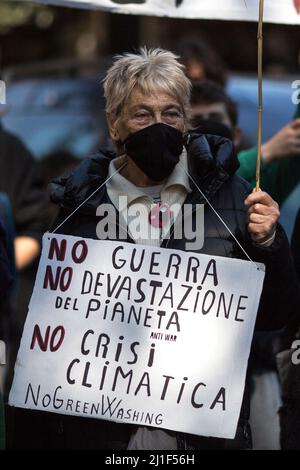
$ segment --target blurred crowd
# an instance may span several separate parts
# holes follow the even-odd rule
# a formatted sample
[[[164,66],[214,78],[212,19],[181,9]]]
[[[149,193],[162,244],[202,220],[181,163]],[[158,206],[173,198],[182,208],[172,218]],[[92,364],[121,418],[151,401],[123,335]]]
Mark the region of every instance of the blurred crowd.
[[[47,195],[47,185],[49,181],[67,171],[71,171],[78,163],[76,156],[64,151],[56,152],[39,162],[35,160],[22,141],[2,125],[0,120],[0,339],[6,342],[7,349],[6,368],[1,367],[0,386],[1,393],[0,416],[0,446],[5,447],[5,428],[7,448],[17,447],[14,437],[15,416],[13,411],[6,405],[13,376],[14,365],[33,287],[41,248],[42,235],[50,226],[56,215],[56,209],[49,201]],[[258,449],[300,448],[300,402],[295,391],[300,392],[300,376],[297,368],[292,366],[289,355],[287,363],[282,353],[290,350],[292,342],[297,337],[300,324],[287,324],[283,330],[271,332],[255,332],[250,360],[251,374],[251,423],[253,435],[253,448]],[[222,136],[232,140],[237,152],[240,165],[237,173],[255,187],[257,147],[248,148],[239,125],[239,109],[226,92],[228,72],[225,65],[208,44],[189,37],[178,42],[175,51],[186,68],[186,72],[192,83],[190,128],[195,132]],[[261,181],[260,186],[281,206],[300,182],[300,104],[295,106],[293,119],[262,145]],[[297,273],[300,281],[300,206],[291,243]],[[5,110],[3,105],[0,109],[0,119]]]

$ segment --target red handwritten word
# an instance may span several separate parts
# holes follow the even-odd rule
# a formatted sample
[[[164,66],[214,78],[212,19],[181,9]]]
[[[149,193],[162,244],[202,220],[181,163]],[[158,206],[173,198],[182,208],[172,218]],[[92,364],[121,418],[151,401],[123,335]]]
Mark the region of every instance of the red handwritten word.
[[[36,324],[34,328],[33,333],[30,349],[34,349],[36,341],[40,349],[45,353],[48,349],[49,340],[50,338],[50,343],[49,347],[51,352],[56,352],[60,347],[64,339],[65,335],[65,331],[64,327],[60,325],[55,328],[51,334],[51,326],[47,326],[44,336],[43,337],[39,325]],[[59,336],[56,340],[56,338],[59,334]]]
[[[67,240],[65,239],[60,240],[60,243],[56,238],[52,238],[50,244],[48,256],[48,259],[52,260],[55,256],[58,261],[64,261],[66,255],[67,247]],[[84,240],[80,240],[75,242],[71,250],[71,255],[73,262],[77,264],[82,263],[86,259],[88,252],[88,248],[87,244]]]
[[[55,290],[59,287],[62,292],[64,292],[68,290],[70,286],[73,275],[73,270],[70,266],[63,269],[61,266],[56,267],[55,275],[54,277],[53,270],[52,266],[47,266],[46,269],[43,286],[44,289],[47,289],[49,285],[51,290]]]

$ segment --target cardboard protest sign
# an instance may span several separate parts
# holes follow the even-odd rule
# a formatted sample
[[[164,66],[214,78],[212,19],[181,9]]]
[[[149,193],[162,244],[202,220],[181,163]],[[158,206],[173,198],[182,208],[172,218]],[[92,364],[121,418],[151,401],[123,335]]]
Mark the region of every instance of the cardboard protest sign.
[[[241,405],[250,346],[265,272],[251,262],[120,242],[93,240],[61,235],[44,234],[41,259],[15,368],[15,375],[9,401],[12,406],[156,427],[207,436],[234,438]]]

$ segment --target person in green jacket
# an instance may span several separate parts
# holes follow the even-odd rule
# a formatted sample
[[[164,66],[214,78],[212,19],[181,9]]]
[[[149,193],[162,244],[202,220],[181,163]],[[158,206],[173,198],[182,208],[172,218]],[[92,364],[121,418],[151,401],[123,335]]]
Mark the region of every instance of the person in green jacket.
[[[298,104],[294,120],[288,124],[262,145],[261,176],[260,185],[261,189],[268,192],[280,206],[300,181],[300,104]],[[235,104],[222,88],[216,83],[208,81],[193,82],[191,102],[192,106],[192,123],[193,127],[204,133],[220,133],[232,140],[237,148],[241,141],[241,131],[238,125],[238,112]],[[238,157],[240,164],[237,174],[255,186],[256,163],[257,157],[257,147],[239,152]]]

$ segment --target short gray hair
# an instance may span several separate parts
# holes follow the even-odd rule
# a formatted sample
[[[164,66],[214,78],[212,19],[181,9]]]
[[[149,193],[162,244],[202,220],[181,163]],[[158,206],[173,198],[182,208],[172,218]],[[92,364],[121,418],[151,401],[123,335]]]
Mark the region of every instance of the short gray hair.
[[[120,116],[123,108],[129,98],[131,93],[135,87],[141,90],[143,93],[148,94],[159,89],[175,97],[182,107],[186,122],[189,118],[191,86],[191,83],[184,72],[185,67],[176,59],[180,58],[171,52],[159,48],[147,50],[147,47],[141,47],[138,54],[130,53],[115,56],[115,62],[109,69],[104,80],[104,93],[106,100],[106,112],[112,122],[116,122]]]

